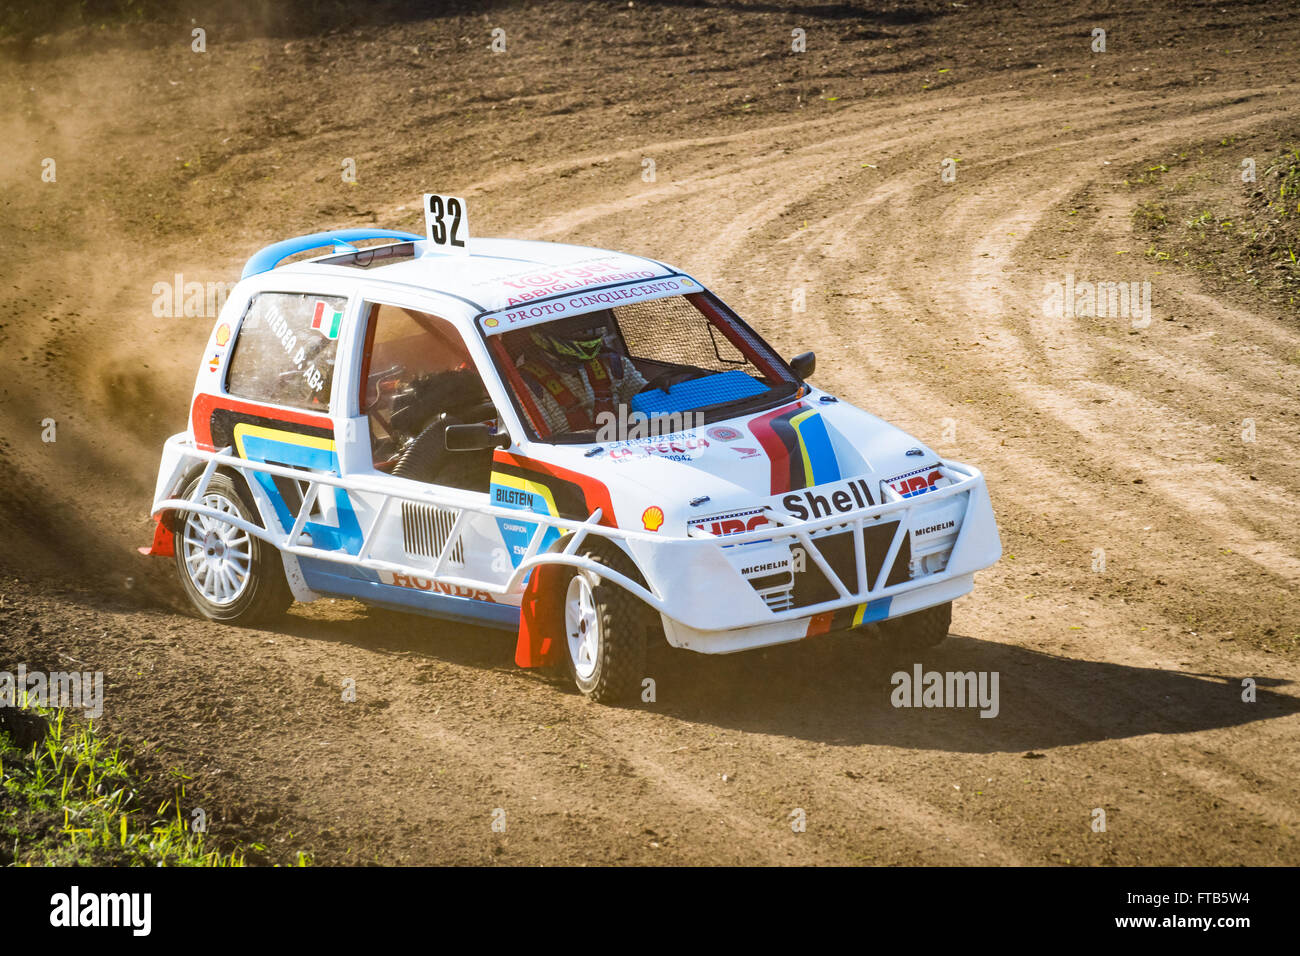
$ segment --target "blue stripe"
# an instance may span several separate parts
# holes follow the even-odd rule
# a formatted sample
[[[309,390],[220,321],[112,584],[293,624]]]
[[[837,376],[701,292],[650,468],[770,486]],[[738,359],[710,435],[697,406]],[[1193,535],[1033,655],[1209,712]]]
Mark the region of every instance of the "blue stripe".
[[[889,610],[893,597],[885,597],[871,601],[864,605],[860,605],[854,615],[854,626],[885,620],[889,615]]]
[[[798,431],[815,474],[809,478],[807,485],[812,486],[841,479],[841,474],[825,423],[819,412],[798,424]]]
[[[374,239],[393,239],[407,241],[419,241],[424,237],[405,232],[362,228],[355,228],[320,232],[291,238],[266,246],[248,260],[242,272],[241,279],[271,270],[289,256],[330,245],[336,253],[356,252],[356,248],[350,242]]]
[[[374,579],[368,570],[315,559],[299,558],[300,566],[307,586],[320,593],[357,599],[371,605],[474,625],[517,631],[519,624],[520,609],[513,605],[488,602],[386,584]]]

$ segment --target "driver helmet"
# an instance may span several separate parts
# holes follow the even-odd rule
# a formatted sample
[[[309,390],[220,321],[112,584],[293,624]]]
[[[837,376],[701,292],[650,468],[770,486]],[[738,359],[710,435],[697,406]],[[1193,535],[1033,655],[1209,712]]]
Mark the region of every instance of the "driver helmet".
[[[601,324],[551,331],[536,329],[531,332],[531,342],[548,358],[559,365],[575,367],[586,363],[597,357],[606,347],[606,326]]]

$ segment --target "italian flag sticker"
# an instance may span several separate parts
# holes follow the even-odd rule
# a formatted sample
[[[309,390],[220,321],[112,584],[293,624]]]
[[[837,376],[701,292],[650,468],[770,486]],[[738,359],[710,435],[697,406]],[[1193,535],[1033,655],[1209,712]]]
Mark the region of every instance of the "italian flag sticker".
[[[315,308],[311,327],[329,339],[337,339],[339,332],[343,313],[339,311],[332,311],[325,302],[318,300],[315,304]]]

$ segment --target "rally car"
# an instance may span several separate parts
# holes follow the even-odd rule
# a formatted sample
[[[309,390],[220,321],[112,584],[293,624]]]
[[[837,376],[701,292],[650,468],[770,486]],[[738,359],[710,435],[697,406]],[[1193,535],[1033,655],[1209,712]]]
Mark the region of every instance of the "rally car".
[[[266,623],[296,602],[332,596],[517,632],[516,661],[521,667],[564,665],[581,693],[602,702],[639,692],[650,640],[715,655],[872,626],[921,647],[946,637],[953,599],[972,591],[974,573],[999,559],[1002,547],[981,472],[942,457],[916,438],[812,385],[813,353],[786,360],[695,277],[652,259],[600,249],[533,241],[456,238],[435,223],[426,236],[372,228],[332,231],[280,241],[252,256],[220,312],[199,364],[187,429],[165,442],[152,510],[157,523],[149,554],[172,557],[188,599],[207,618],[238,624]]]

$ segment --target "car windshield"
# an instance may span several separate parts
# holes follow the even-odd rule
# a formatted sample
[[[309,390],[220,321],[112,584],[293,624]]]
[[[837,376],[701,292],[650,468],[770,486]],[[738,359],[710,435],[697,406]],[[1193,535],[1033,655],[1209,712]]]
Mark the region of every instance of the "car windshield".
[[[488,337],[491,349],[523,419],[539,440],[557,443],[604,441],[650,434],[663,435],[770,407],[793,396],[801,385],[783,360],[721,302],[703,292],[623,305],[517,329]]]

